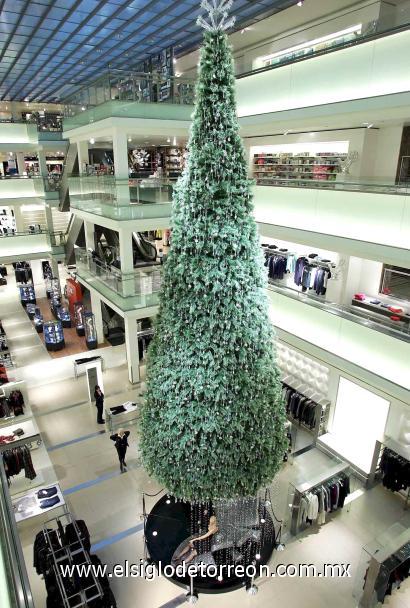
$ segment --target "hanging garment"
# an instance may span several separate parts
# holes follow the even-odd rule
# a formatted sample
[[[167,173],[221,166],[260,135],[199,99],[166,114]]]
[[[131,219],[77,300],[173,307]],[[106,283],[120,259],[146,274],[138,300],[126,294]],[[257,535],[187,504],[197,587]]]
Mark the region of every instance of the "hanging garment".
[[[382,484],[388,489],[394,492],[406,490],[410,487],[410,461],[400,456],[392,450],[386,447],[383,452],[380,462],[380,469],[382,473]]]

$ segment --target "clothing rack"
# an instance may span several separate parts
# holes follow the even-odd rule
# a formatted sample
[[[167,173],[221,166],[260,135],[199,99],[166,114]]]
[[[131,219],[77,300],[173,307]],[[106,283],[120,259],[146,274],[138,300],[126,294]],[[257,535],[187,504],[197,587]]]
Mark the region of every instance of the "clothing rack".
[[[292,389],[301,395],[307,398],[316,404],[315,421],[315,425],[313,429],[310,428],[296,419],[289,415],[287,417],[290,422],[294,424],[297,424],[306,430],[312,433],[315,439],[326,432],[327,425],[330,408],[330,401],[324,398],[318,393],[315,390],[308,387],[302,382],[289,374],[282,379],[282,386],[286,386]]]
[[[394,524],[384,535],[389,538],[384,547],[379,542],[373,543],[364,549],[366,556],[366,571],[359,573],[361,579],[359,583],[362,591],[359,597],[359,607],[364,608],[373,608],[381,602],[383,603],[389,586],[390,575],[394,572],[410,559],[410,550],[409,529],[399,524]],[[398,532],[396,536],[396,528]]]
[[[352,470],[350,466],[347,462],[341,461],[334,469],[331,474],[324,477],[322,476],[317,476],[307,482],[303,482],[295,485],[291,484],[291,492],[293,495],[293,500],[290,502],[291,506],[291,512],[290,531],[292,535],[296,536],[305,528],[301,526],[300,517],[300,510],[302,506],[302,499],[305,495],[323,485],[327,484],[333,480],[337,480],[342,474],[348,477],[352,476]]]
[[[266,253],[268,253],[274,255],[285,257],[293,256],[297,257],[297,255],[295,252],[287,251],[281,251],[278,249],[270,249],[267,247],[262,247],[262,250]]]
[[[71,513],[67,511],[64,515],[46,521],[43,525],[43,532],[51,558],[54,572],[63,603],[64,608],[80,608],[88,605],[89,602],[103,597],[104,593],[102,588],[93,571],[90,556],[83,543],[81,533],[76,520],[72,517]],[[67,577],[63,577],[60,568],[61,563],[67,564],[67,560],[70,565],[76,564],[80,567],[90,567],[86,585],[72,593],[66,591]],[[72,524],[76,534],[77,540],[71,543],[66,543],[63,530],[68,524]],[[55,549],[51,538],[51,533],[57,533],[61,541],[61,548]]]
[[[394,453],[399,458],[408,462],[410,468],[410,450],[407,450],[397,442],[391,438],[387,437],[384,437],[383,441],[377,441],[375,450],[376,454],[374,457],[375,465],[375,470],[372,479],[381,481],[382,477],[381,463],[384,451],[387,449]],[[404,498],[404,510],[408,509],[410,505],[410,483],[406,490],[399,490],[394,492]]]

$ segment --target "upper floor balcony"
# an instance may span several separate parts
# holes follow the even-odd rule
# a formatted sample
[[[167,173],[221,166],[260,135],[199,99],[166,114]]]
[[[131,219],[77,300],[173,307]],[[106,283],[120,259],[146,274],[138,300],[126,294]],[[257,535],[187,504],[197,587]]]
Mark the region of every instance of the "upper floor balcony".
[[[406,60],[410,39],[410,30],[407,25],[387,32],[380,32],[365,36],[360,36],[344,44],[314,52],[290,55],[287,61],[279,62],[256,71],[241,75],[237,79],[238,116],[243,117],[292,110],[388,95],[410,91],[410,69]]]
[[[101,294],[124,312],[147,307],[156,307],[159,303],[159,291],[161,283],[161,266],[157,264],[148,265],[136,269],[132,272],[125,273],[115,266],[107,264],[92,255],[83,248],[75,248],[76,270],[78,278]]]
[[[36,228],[31,231],[23,232],[15,232],[7,234],[0,234],[0,263],[11,263],[19,260],[47,258],[51,255],[63,255],[65,250],[65,233],[61,232],[50,232],[41,228]]]
[[[394,248],[400,258],[390,263],[410,264],[410,195],[408,185],[357,179],[351,182],[320,182],[314,185],[310,182],[294,183],[287,181],[284,186],[280,183],[264,186],[258,185],[254,187],[255,218],[260,225],[274,227],[279,231],[276,235],[280,239],[279,233],[289,232],[287,240],[300,240],[290,238],[293,233],[309,233],[311,245],[318,242],[311,239],[316,235],[332,239],[334,246],[337,240],[349,240],[351,250],[351,243],[359,243],[363,245],[362,257],[366,257],[366,251],[373,247]],[[361,253],[350,251],[355,255]]]
[[[3,204],[10,204],[22,202],[29,198],[34,199],[58,200],[59,196],[59,190],[61,182],[61,176],[57,174],[51,174],[47,177],[22,175],[1,176],[0,180],[0,194]]]
[[[74,175],[69,177],[70,199],[72,210],[80,215],[91,214],[120,221],[135,220],[157,220],[157,225],[153,227],[168,227],[167,223],[161,226],[161,220],[169,220],[171,209],[172,191],[175,180],[154,178],[140,179],[119,179],[111,175]]]
[[[191,116],[194,99],[195,84],[194,80],[175,77],[162,81],[158,75],[113,70],[95,81],[83,87],[67,100],[64,109],[64,132],[68,131],[109,118],[134,118],[184,120],[189,121]]]
[[[53,141],[62,141],[62,118],[48,119],[44,117],[32,117],[32,118],[16,120],[12,118],[0,120],[0,144],[18,145],[23,144],[35,145],[41,143]]]

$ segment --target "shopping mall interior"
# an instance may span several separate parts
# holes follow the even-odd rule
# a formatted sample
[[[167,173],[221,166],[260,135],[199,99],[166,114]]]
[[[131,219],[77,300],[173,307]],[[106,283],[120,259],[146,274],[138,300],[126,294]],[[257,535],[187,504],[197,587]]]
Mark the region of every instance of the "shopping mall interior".
[[[0,0],[0,608],[174,608],[191,602],[207,608],[361,608],[410,606],[410,190],[410,0],[210,0]],[[278,438],[264,462],[280,455],[274,476],[261,478],[257,497],[214,494],[203,503],[194,483],[214,473],[229,478],[234,466],[246,489],[250,473],[239,455],[249,449],[251,436]],[[191,561],[205,559],[210,565],[266,562],[271,575],[208,579],[112,575],[115,565],[133,564],[158,567],[159,560],[175,566],[185,550]],[[247,322],[240,348],[231,348],[239,329],[225,317],[222,335],[217,318],[235,289],[244,294],[245,271],[231,274],[246,247],[251,247],[253,285],[263,303],[256,310],[248,296],[235,304]],[[220,364],[245,391],[229,401],[226,377],[206,405],[196,398],[203,378],[213,386],[217,362],[233,358],[234,368]],[[264,373],[250,342],[265,360],[274,334],[276,353],[267,363],[276,401],[258,409],[269,393],[244,381]],[[185,461],[187,493],[177,495],[160,465],[146,457],[156,451],[163,463],[175,461],[168,478],[175,479],[180,457]],[[106,573],[91,570],[84,576],[63,574],[60,565],[107,565]],[[247,213],[217,215],[225,195]],[[197,416],[202,416],[201,440],[187,440]],[[254,403],[253,423],[245,423],[245,392]],[[211,414],[229,402],[226,427]],[[316,576],[305,576],[297,569],[301,563],[316,568]],[[322,574],[325,564],[341,565],[333,576]],[[226,36],[234,61],[220,51]],[[204,277],[215,261],[222,273]],[[251,324],[265,314],[260,334]],[[227,451],[206,471],[223,444]],[[209,297],[197,295],[208,279]],[[225,255],[217,247],[228,238]]]

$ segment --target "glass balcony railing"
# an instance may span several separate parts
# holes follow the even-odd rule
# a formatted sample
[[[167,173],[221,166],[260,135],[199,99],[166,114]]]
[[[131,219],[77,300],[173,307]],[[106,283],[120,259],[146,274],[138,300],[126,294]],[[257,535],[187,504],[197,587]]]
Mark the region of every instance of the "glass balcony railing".
[[[288,286],[282,285],[278,282],[269,280],[268,289],[279,292],[281,294],[308,305],[315,307],[334,315],[339,316],[353,322],[398,339],[403,341],[410,342],[410,321],[395,322],[386,317],[382,317],[376,313],[351,306],[351,307],[332,302],[327,301],[320,297],[313,294],[301,292]]]
[[[155,178],[139,179],[119,179],[112,175],[78,175],[69,177],[70,203],[72,208],[106,217],[125,220],[169,217],[173,190],[176,180]]]
[[[18,231],[11,229],[6,232],[0,232],[0,246],[10,239],[27,239],[27,237],[43,237],[45,243],[52,247],[64,247],[66,240],[66,234],[60,231],[50,232],[42,225],[36,223],[30,230],[24,231]]]
[[[111,101],[116,101],[140,103],[162,103],[182,105],[193,105],[195,90],[195,80],[175,76],[170,78],[163,79],[158,75],[150,73],[140,73],[123,70],[112,70],[96,80],[81,87],[77,92],[67,99],[64,108],[65,128],[72,128],[71,123],[67,126],[67,120],[87,110]]]
[[[381,19],[375,20],[362,24],[358,24],[347,29],[299,44],[257,59],[254,65],[254,69],[245,73],[238,75],[239,78],[247,76],[251,74],[273,69],[330,53],[343,49],[358,45],[374,39],[392,34],[408,29],[410,25],[407,14],[403,11],[401,15],[398,11],[397,18],[397,22],[394,26],[388,25]]]
[[[269,186],[318,189],[380,193],[402,195],[407,195],[410,191],[410,182],[404,181],[396,183],[393,179],[372,177],[354,177],[350,175],[337,174],[334,179],[328,179],[318,180],[306,178],[301,178],[297,179],[282,177],[280,175],[265,177],[257,177],[255,181],[257,186]]]
[[[130,300],[124,309],[124,301],[121,307],[125,310],[135,308],[154,306],[158,304],[158,296],[162,281],[161,266],[158,264],[141,267],[129,273],[123,272],[115,266],[106,264],[94,256],[89,252],[82,248],[75,248],[77,275],[91,285],[101,292],[101,288],[107,288],[112,292],[124,299]]]

